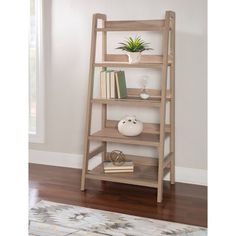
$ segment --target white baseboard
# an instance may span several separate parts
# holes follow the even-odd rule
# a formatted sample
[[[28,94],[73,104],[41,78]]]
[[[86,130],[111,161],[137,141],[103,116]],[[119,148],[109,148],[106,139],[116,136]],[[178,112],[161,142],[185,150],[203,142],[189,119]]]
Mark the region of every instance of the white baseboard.
[[[46,165],[56,166],[63,167],[75,168],[80,169],[82,168],[82,160],[83,155],[81,154],[74,154],[66,153],[54,152],[42,151],[30,149],[29,152],[29,163],[41,164]],[[98,156],[93,158],[90,160],[88,169],[92,169],[101,162],[101,157]]]
[[[63,153],[55,152],[41,151],[30,149],[29,152],[29,162],[32,163],[48,165],[64,167],[76,168],[81,169],[82,167],[82,154],[75,154]],[[176,182],[194,184],[207,186],[207,170],[190,168],[176,166]],[[95,157],[90,160],[89,165],[89,169],[90,169],[94,168],[97,164],[101,163],[101,159],[100,155]],[[165,178],[165,180],[169,180],[168,174]]]
[[[189,168],[176,166],[175,170],[176,178],[176,182],[187,183],[191,184],[202,185],[207,186],[207,170],[201,169]],[[163,179],[168,180],[170,179],[169,174]]]

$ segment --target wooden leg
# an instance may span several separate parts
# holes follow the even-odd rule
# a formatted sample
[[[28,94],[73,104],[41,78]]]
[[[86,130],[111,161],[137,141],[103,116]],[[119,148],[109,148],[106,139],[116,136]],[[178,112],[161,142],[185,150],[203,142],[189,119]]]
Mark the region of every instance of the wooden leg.
[[[170,150],[172,153],[170,169],[170,178],[171,184],[175,184],[175,14],[172,14],[171,19],[172,26],[170,42],[171,48],[171,52],[173,56],[173,60],[172,64],[170,68],[170,88],[172,96],[172,98],[170,104],[170,117],[171,129],[170,146]]]
[[[102,142],[102,143],[104,147],[104,151],[102,153],[102,161],[108,160],[106,159],[107,149],[107,143],[106,142]]]
[[[160,149],[159,154],[158,171],[158,181],[157,198],[157,202],[160,203],[162,202],[163,194],[163,166],[164,152],[164,145],[162,145],[163,147],[161,148]]]
[[[171,184],[175,184],[175,115],[174,100],[172,100],[170,105],[171,111],[170,110],[171,118],[170,116],[171,124],[171,128],[170,145],[170,152],[172,153],[171,157],[170,168],[170,178]]]
[[[88,170],[89,151],[90,147],[90,143],[89,138],[91,122],[92,115],[91,110],[92,109],[91,102],[90,104],[88,99],[87,115],[86,118],[86,125],[85,138],[84,149],[83,164],[81,180],[81,191],[83,191],[85,190],[85,186],[86,174]]]
[[[94,76],[94,72],[95,68],[94,67],[96,51],[96,46],[97,34],[96,30],[97,26],[97,22],[98,18],[101,18],[105,20],[105,16],[100,14],[94,14],[93,17],[92,26],[91,47],[90,55],[89,76],[88,89],[87,106],[86,117],[85,134],[84,141],[85,139],[84,148],[83,167],[82,171],[81,184],[81,190],[84,191],[85,189],[85,184],[86,174],[88,170],[88,162],[89,156],[88,158],[89,153],[90,143],[88,138],[89,138],[90,133],[91,129],[92,107],[91,101],[93,97]]]
[[[174,70],[174,66],[171,66],[170,71],[171,86],[173,97],[170,103],[170,120],[171,128],[170,145],[170,152],[172,152],[170,167],[170,178],[171,184],[175,184],[175,107],[174,90],[174,75],[175,77]]]
[[[102,104],[102,117],[101,121],[102,119],[102,125],[101,123],[102,128],[106,128],[107,114],[107,104]],[[102,160],[103,162],[106,158],[107,150],[107,144],[106,142],[102,142],[102,143],[104,146],[104,151],[102,153]],[[106,69],[105,67],[104,69]]]
[[[85,189],[85,185],[86,175],[88,168],[88,160],[89,146],[89,142],[87,138],[85,145],[86,148],[85,149],[83,159],[83,167],[82,171],[81,184],[81,191],[84,191]]]
[[[165,137],[166,109],[166,96],[167,80],[168,72],[167,74],[168,61],[168,57],[169,37],[169,14],[170,13],[166,12],[166,24],[162,40],[163,40],[162,50],[163,58],[162,72],[161,87],[161,96],[160,117],[160,144],[158,166],[158,182],[157,201],[159,204],[162,200],[163,196],[163,177],[164,173],[163,169],[164,165],[163,166],[164,158],[164,153]]]
[[[175,184],[175,153],[173,153],[171,158],[170,169],[170,178],[171,184]]]
[[[158,184],[157,198],[157,202],[160,203],[162,202],[163,195],[163,181],[161,181],[162,183]]]

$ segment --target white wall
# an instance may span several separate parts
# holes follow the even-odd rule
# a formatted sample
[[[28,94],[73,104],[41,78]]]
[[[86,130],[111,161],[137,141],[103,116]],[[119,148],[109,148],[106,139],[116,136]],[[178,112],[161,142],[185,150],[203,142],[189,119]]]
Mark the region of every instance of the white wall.
[[[147,1],[141,0],[137,1],[127,0],[114,1],[108,0],[92,0],[88,1],[82,0],[45,0],[45,46],[46,94],[46,139],[44,144],[30,144],[30,149],[75,154],[82,154],[85,117],[85,109],[87,89],[91,28],[92,13],[105,13],[110,20],[135,19],[160,19],[164,17],[165,10],[172,10],[176,12],[176,166],[201,169],[207,169],[207,41],[207,0],[151,0]],[[118,119],[128,113],[134,113],[140,120],[156,121],[155,110],[150,110],[151,117],[137,109],[121,110],[114,107],[108,117]],[[140,87],[139,80],[142,75],[148,74],[150,79],[149,85],[155,85],[159,83],[155,76],[154,71],[138,70],[134,73],[128,70],[127,74],[129,87]],[[112,41],[109,45],[109,50],[113,51],[118,42],[122,40],[128,33],[119,37],[115,35],[111,37]],[[138,153],[148,154],[154,151],[136,146]],[[153,46],[155,42],[150,35],[144,34],[145,39]],[[96,108],[95,114],[99,113]],[[94,129],[98,128],[94,124]],[[124,149],[129,152],[129,148]]]

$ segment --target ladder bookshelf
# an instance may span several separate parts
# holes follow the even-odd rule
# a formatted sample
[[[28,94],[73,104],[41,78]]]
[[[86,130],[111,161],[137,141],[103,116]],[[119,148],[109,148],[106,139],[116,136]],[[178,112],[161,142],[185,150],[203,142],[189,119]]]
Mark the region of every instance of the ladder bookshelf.
[[[175,12],[166,10],[165,19],[159,20],[118,21],[108,21],[105,14],[94,14],[92,22],[92,31],[91,48],[89,72],[88,95],[84,143],[84,151],[82,175],[81,190],[85,191],[85,183],[86,179],[92,179],[144,186],[157,188],[157,203],[162,202],[163,194],[163,180],[165,175],[170,173],[170,180],[171,184],[175,184]],[[124,99],[102,99],[93,97],[94,81],[94,72],[96,67],[103,69],[108,68],[149,68],[156,69],[161,71],[161,84],[160,89],[149,89],[150,98],[146,100],[139,99],[140,89],[132,88],[127,88],[128,97]],[[150,31],[162,33],[162,55],[142,55],[140,63],[129,65],[127,55],[111,54],[107,54],[107,31]],[[132,155],[126,155],[127,159],[133,161],[135,169],[133,173],[122,173],[104,174],[102,164],[92,170],[88,170],[88,163],[91,158],[101,153],[102,155],[102,160],[107,160],[109,155],[107,151],[107,143],[116,143],[148,146],[158,149],[158,158],[147,157]],[[144,127],[143,131],[140,135],[133,137],[124,136],[119,133],[117,127],[118,121],[107,119],[108,106],[118,105],[122,106],[153,107],[159,110],[160,118],[160,123],[144,123]],[[101,126],[101,130],[91,134],[91,127],[92,109],[94,104],[100,104],[102,109]],[[102,33],[102,62],[95,61],[96,55],[97,33]],[[90,141],[97,141],[102,142],[100,146],[90,152]],[[165,141],[168,136],[170,140],[169,145],[169,152],[166,156],[164,152],[165,145]],[[169,103],[169,124],[166,123],[166,103]],[[98,27],[98,20],[102,21],[101,27]],[[167,88],[167,81],[169,78],[169,88]],[[169,69],[169,77],[167,72]]]

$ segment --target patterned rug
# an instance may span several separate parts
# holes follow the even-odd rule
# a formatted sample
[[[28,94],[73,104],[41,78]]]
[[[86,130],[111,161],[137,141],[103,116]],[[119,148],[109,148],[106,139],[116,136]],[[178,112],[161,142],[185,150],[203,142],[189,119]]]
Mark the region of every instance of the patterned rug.
[[[166,235],[185,236],[207,236],[207,229],[199,227],[188,225],[175,223],[153,219],[111,212],[75,206],[62,204],[46,201],[40,201],[35,207],[30,210],[29,217],[29,235],[32,236],[100,236],[104,235],[109,236],[160,236]]]

